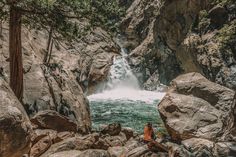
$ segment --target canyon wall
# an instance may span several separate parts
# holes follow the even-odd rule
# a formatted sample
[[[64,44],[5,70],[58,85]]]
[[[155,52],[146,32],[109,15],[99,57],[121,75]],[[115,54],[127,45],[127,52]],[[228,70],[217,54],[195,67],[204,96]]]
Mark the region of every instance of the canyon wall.
[[[152,89],[149,85],[158,84],[169,84],[170,81],[178,75],[182,73],[193,72],[198,72],[202,74],[212,81],[219,83],[230,88],[235,89],[235,57],[236,51],[235,47],[236,43],[235,38],[236,26],[235,22],[236,12],[235,2],[229,0],[225,1],[207,0],[195,1],[191,0],[177,1],[167,0],[161,1],[157,0],[147,1],[135,0],[127,11],[127,15],[122,22],[121,29],[126,36],[126,47],[130,53],[130,62],[141,81],[147,89]]]

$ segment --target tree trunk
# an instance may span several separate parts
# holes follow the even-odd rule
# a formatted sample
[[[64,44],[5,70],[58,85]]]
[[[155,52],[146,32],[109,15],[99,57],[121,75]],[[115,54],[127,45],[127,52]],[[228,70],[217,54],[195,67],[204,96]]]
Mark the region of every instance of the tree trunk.
[[[49,64],[51,59],[53,46],[54,42],[54,40],[52,40],[51,43],[50,49],[48,57],[47,64]]]
[[[10,12],[9,31],[9,43],[10,63],[10,86],[17,97],[20,101],[22,101],[23,95],[23,71],[22,54],[21,35],[21,12],[16,8],[12,5],[10,7]]]
[[[49,33],[49,36],[47,44],[46,55],[45,53],[44,61],[43,62],[47,64],[48,62],[48,57],[50,56],[48,56],[50,53],[50,49],[52,42],[52,36],[53,30],[51,26]]]
[[[3,23],[1,19],[0,26],[1,24],[0,29],[0,36],[2,39],[3,34],[2,36],[3,30]]]

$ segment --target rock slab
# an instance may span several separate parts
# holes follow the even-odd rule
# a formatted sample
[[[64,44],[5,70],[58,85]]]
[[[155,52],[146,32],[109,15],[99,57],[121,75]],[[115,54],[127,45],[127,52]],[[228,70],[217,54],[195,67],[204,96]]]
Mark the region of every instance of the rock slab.
[[[232,90],[212,82],[208,80],[199,73],[189,73],[180,76],[173,80],[170,90],[161,102],[158,107],[159,112],[172,139],[179,141],[185,140],[191,138],[198,137],[213,140],[228,139],[232,137],[231,133],[235,128],[234,112],[235,108],[235,92]]]
[[[14,94],[6,82],[0,77],[0,107],[1,105],[0,114],[0,156],[2,157],[6,157],[21,156],[29,151],[30,147],[30,135],[31,129],[30,122],[26,113],[25,112],[23,107]]]

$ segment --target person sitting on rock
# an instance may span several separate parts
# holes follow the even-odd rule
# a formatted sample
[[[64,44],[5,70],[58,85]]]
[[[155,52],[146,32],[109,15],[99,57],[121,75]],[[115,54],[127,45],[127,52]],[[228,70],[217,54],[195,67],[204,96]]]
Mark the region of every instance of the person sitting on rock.
[[[152,125],[152,123],[147,123],[145,127],[144,128],[144,142],[147,143],[151,142],[151,141],[155,140],[155,136],[154,131]]]
[[[156,152],[156,151],[159,152],[159,151],[164,152],[168,152],[168,149],[162,144],[154,140],[156,140],[156,139],[153,128],[151,123],[147,123],[147,124],[144,128],[144,140],[143,138],[144,143],[146,143],[149,149],[150,150]]]

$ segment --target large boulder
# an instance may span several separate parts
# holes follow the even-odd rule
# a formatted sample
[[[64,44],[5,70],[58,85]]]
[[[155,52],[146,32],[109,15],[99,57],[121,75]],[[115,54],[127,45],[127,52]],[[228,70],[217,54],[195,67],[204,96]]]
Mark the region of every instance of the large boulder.
[[[36,114],[31,120],[31,122],[38,126],[38,128],[45,129],[50,129],[55,130],[60,132],[64,131],[68,131],[77,132],[78,130],[78,126],[71,120],[70,119],[59,114],[58,112],[50,110],[44,110],[46,111],[41,111]]]
[[[119,135],[119,134],[121,131],[121,124],[117,123],[112,123],[114,124],[110,124],[104,127],[101,131],[102,134],[108,134],[112,136]]]
[[[42,66],[42,68],[51,93],[51,96],[53,99],[54,104],[56,104],[55,109],[53,106],[51,110],[55,110],[66,117],[75,122],[78,126],[80,131],[84,133],[88,133],[90,131],[91,127],[90,110],[88,101],[80,88],[80,87],[73,78],[73,77],[68,70],[67,72],[66,69],[62,69],[60,65],[61,64],[52,64],[48,67],[44,66]]]
[[[106,150],[109,148],[109,144],[104,140],[101,139],[97,133],[93,133],[95,134],[91,134],[84,136],[80,136],[76,135],[75,137],[67,138],[57,143],[55,143],[41,156],[43,157],[47,157],[53,154],[63,151],[69,151],[73,150],[84,151],[90,149],[99,149]]]
[[[57,143],[69,138],[74,137],[74,133],[68,132],[58,132],[54,130],[45,129],[43,130],[38,129],[34,131],[34,136],[32,138],[32,144],[30,152],[30,157],[38,157],[44,153],[55,143]]]
[[[183,140],[195,137],[199,137],[207,139],[216,140],[225,140],[231,137],[230,132],[234,129],[235,123],[234,117],[235,103],[235,92],[232,90],[212,82],[208,80],[198,73],[189,73],[180,76],[173,80],[170,90],[160,103],[158,107],[159,112],[170,135],[174,140]]]
[[[26,153],[28,153],[30,146],[30,137],[31,129],[30,122],[25,112],[23,107],[14,94],[6,82],[0,77],[0,107],[1,105],[0,114],[0,156],[3,157],[8,157],[19,156],[19,157]]]

